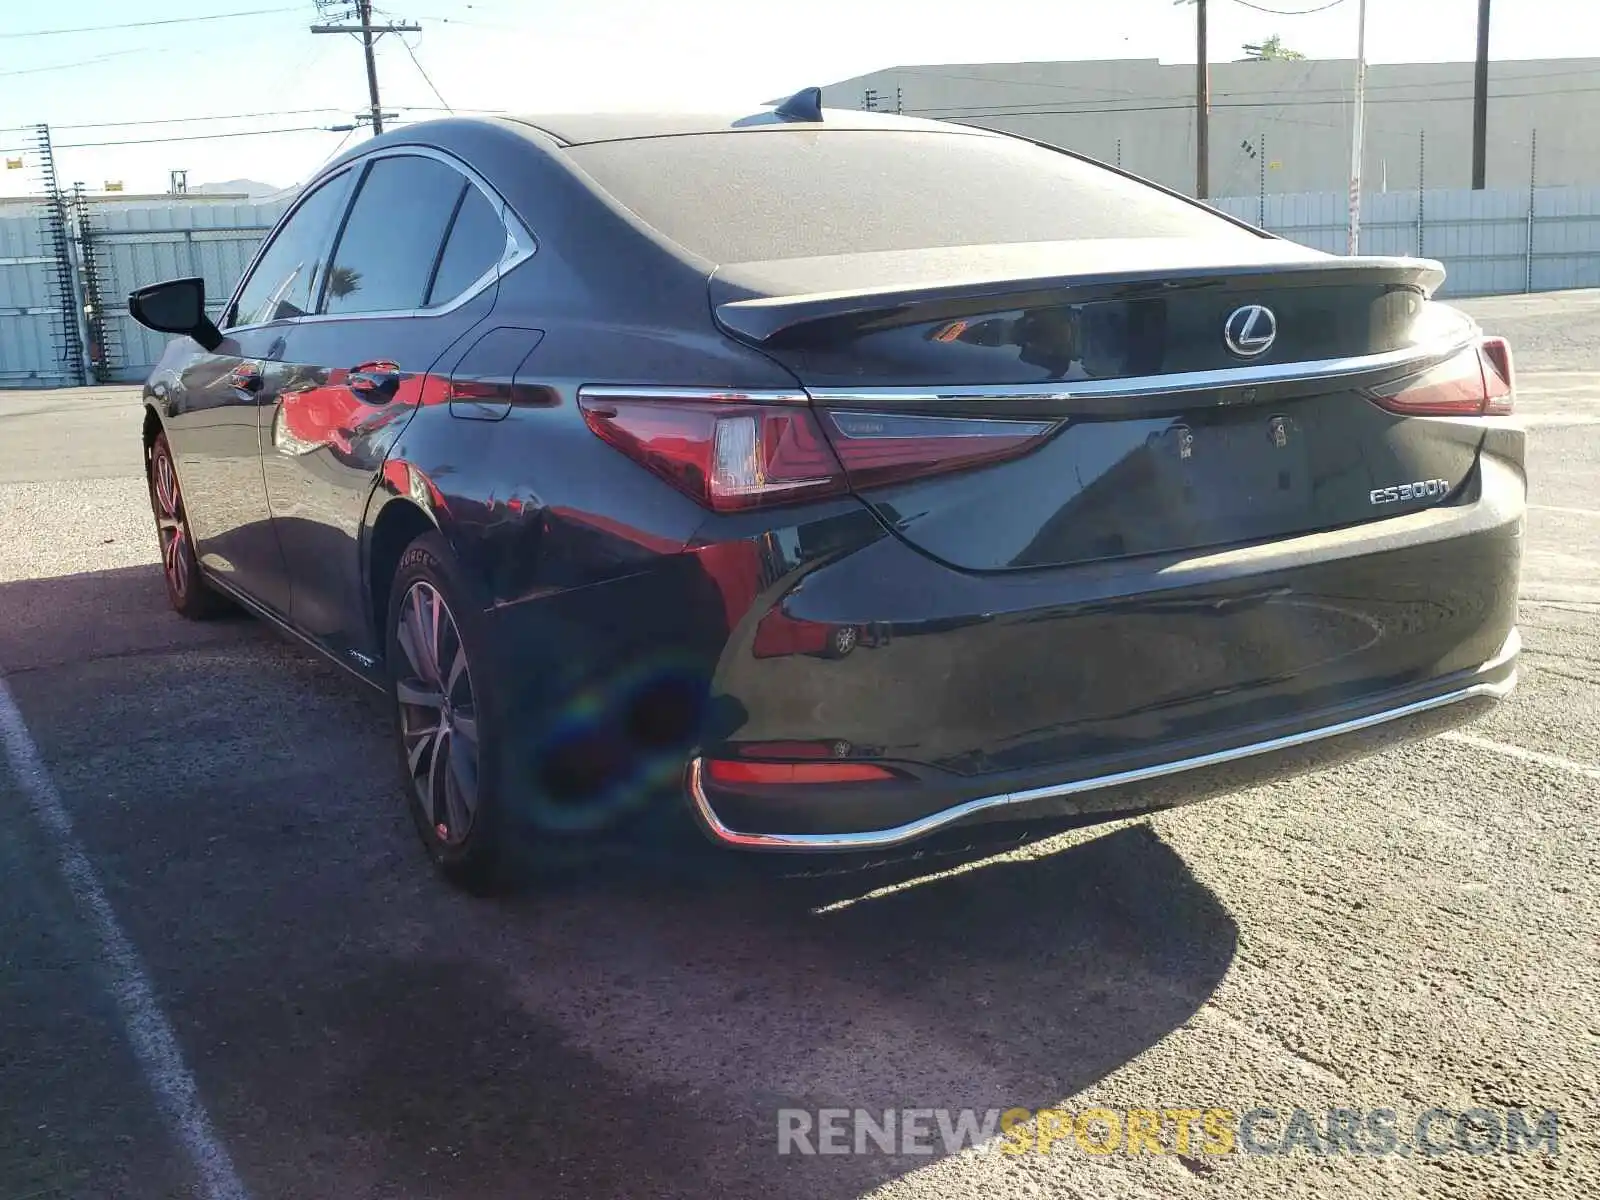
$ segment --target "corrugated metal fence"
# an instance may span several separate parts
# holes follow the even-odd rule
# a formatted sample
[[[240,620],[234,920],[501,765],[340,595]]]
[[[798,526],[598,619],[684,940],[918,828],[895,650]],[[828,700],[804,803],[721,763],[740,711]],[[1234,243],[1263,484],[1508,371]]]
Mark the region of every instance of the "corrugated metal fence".
[[[1600,188],[1536,188],[1525,192],[1449,190],[1368,194],[1363,201],[1361,248],[1364,253],[1416,255],[1442,260],[1450,274],[1441,295],[1464,296],[1600,286]],[[260,240],[290,201],[263,203],[176,202],[146,206],[95,204],[78,208],[76,272],[87,257],[101,277],[93,281],[107,308],[103,316],[108,379],[134,381],[146,376],[165,340],[138,327],[127,315],[123,299],[133,288],[169,277],[203,276],[214,315],[219,312]],[[77,381],[51,337],[60,327],[48,280],[54,263],[37,216],[0,216],[0,386],[53,386]],[[1223,198],[1212,205],[1285,237],[1331,253],[1344,252],[1347,198],[1341,192]],[[94,253],[81,255],[85,219]]]
[[[58,254],[44,226],[45,202],[0,218],[0,387],[54,387],[92,382],[137,381],[147,376],[167,339],[140,327],[127,315],[125,297],[137,287],[167,278],[199,276],[205,280],[210,311],[217,317],[259,243],[290,202],[287,198],[266,203],[180,202],[147,205],[111,204],[71,204],[67,271],[58,273]],[[82,351],[64,346],[62,279],[69,279],[74,291],[69,303],[82,345],[90,346],[89,362],[76,361]],[[102,297],[103,313],[93,314],[87,298]]]
[[[1362,199],[1360,248],[1363,253],[1418,256],[1440,260],[1449,271],[1441,296],[1463,296],[1600,287],[1600,188],[1561,187],[1514,191],[1437,190],[1367,194]],[[1226,198],[1212,201],[1213,206],[1284,237],[1326,252],[1343,254],[1346,248],[1348,199],[1343,193],[1308,193]]]
[[[0,216],[0,387],[55,387],[75,381],[72,364],[63,361],[56,335],[62,310],[53,285],[57,257],[45,234],[41,204],[38,211],[26,211],[22,214]]]
[[[155,207],[106,207],[92,216],[98,260],[104,263],[101,294],[107,297],[107,343],[120,349],[112,369],[113,379],[142,379],[159,356],[168,338],[141,328],[128,316],[123,298],[137,287],[169,278],[196,276],[204,278],[210,315],[216,320],[262,238],[289,204],[288,199],[270,203],[167,205]]]

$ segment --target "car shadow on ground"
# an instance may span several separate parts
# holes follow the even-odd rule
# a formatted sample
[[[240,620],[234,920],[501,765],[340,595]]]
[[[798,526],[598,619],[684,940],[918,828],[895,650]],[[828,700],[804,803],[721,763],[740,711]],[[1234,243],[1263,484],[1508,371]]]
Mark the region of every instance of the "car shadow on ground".
[[[348,1084],[361,1142],[381,1145],[395,1179],[437,1170],[441,1139],[457,1157],[454,1195],[857,1197],[948,1153],[935,1131],[920,1153],[808,1154],[815,1137],[780,1153],[779,1121],[817,1121],[824,1107],[868,1110],[973,1109],[981,1122],[989,1111],[1050,1106],[1089,1087],[1185,1024],[1219,984],[1235,953],[1237,931],[1229,914],[1147,825],[1135,824],[1030,857],[966,864],[938,877],[918,877],[910,867],[861,878],[765,878],[736,864],[686,871],[608,863],[586,881],[547,892],[532,883],[509,901],[468,901],[471,952],[440,948],[377,963],[355,992],[338,987],[341,1035],[361,1045],[365,1068]],[[530,1160],[556,1168],[535,1187],[524,1173]],[[440,1018],[419,1041],[415,1024],[427,1012]]]
[[[282,1196],[588,1197],[723,1196],[842,1200],[924,1167],[947,1152],[935,1133],[931,1155],[779,1155],[779,1109],[1038,1108],[1080,1092],[1183,1026],[1219,984],[1236,953],[1237,929],[1229,913],[1172,849],[1142,823],[1067,836],[1000,859],[946,859],[802,879],[725,854],[604,857],[585,876],[485,900],[454,893],[429,872],[404,812],[381,703],[342,673],[242,618],[192,626],[167,612],[158,570],[146,567],[0,585],[0,662],[118,914],[145,960],[216,1123],[252,1194]]]
[[[255,634],[258,624],[239,610],[230,610],[214,620],[201,623],[184,622],[168,611],[164,580],[158,566],[149,565],[0,583],[0,672],[8,676],[105,657],[122,657],[181,650],[233,641]]]

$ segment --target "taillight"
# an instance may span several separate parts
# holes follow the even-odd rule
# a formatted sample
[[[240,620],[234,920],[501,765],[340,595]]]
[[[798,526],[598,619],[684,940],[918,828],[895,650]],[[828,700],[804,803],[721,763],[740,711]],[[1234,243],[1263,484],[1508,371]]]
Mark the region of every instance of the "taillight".
[[[841,466],[821,433],[804,399],[759,403],[746,393],[705,393],[626,395],[615,389],[581,391],[578,403],[592,432],[707,507],[720,512],[840,494],[847,490]]]
[[[871,486],[991,463],[1024,453],[1053,432],[1060,422],[831,411],[822,414],[822,426],[802,395],[658,389],[582,388],[578,400],[587,424],[596,435],[714,511],[724,512],[843,494],[851,487]]]
[[[1059,421],[974,418],[840,411],[827,412],[828,436],[853,487],[865,487],[995,463],[1028,452],[1057,429]]]
[[[1512,412],[1514,407],[1514,365],[1509,341],[1501,337],[1483,338],[1479,348],[1483,362],[1486,394],[1485,414],[1504,414]]]
[[[1503,337],[1485,337],[1457,355],[1422,372],[1371,390],[1369,394],[1383,408],[1406,415],[1493,415],[1511,413],[1514,405],[1513,369],[1510,347]]]
[[[706,765],[709,778],[715,782],[738,784],[814,784],[876,782],[897,778],[893,772],[873,764],[841,762],[767,762],[724,760],[709,760]]]

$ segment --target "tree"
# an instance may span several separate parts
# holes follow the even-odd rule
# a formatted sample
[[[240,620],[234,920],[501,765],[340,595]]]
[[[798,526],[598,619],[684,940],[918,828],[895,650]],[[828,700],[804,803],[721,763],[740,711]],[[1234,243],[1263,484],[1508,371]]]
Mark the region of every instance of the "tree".
[[[1260,44],[1245,44],[1242,48],[1246,51],[1247,61],[1276,61],[1302,60],[1306,57],[1302,53],[1283,46],[1280,35],[1274,34]]]

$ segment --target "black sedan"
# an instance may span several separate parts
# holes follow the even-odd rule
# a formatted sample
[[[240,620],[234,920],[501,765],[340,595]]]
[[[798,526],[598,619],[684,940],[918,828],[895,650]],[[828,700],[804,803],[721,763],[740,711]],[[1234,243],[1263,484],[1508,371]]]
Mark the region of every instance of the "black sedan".
[[[145,458],[171,604],[187,617],[236,601],[388,693],[415,822],[435,862],[462,884],[494,879],[509,842],[555,843],[628,825],[669,798],[714,841],[746,849],[875,851],[990,822],[1014,829],[1163,808],[1432,732],[1475,715],[1514,687],[1525,481],[1508,346],[1433,297],[1444,271],[1430,260],[1328,256],[1265,234],[1186,198],[1071,153],[975,128],[819,108],[815,91],[756,115],[448,119],[395,130],[335,159],[301,191],[212,322],[199,279],[154,284],[129,297],[135,318],[175,337],[144,388]]]

